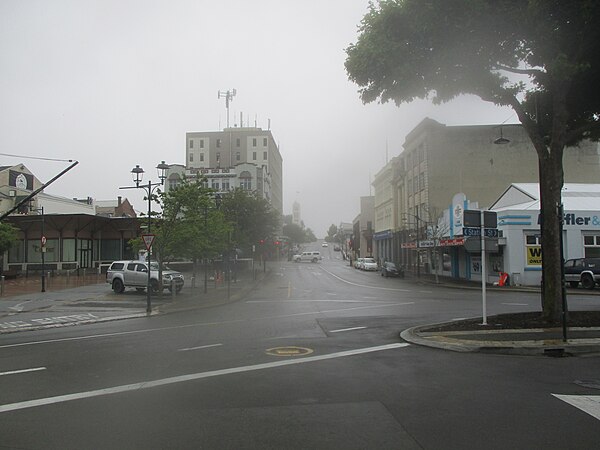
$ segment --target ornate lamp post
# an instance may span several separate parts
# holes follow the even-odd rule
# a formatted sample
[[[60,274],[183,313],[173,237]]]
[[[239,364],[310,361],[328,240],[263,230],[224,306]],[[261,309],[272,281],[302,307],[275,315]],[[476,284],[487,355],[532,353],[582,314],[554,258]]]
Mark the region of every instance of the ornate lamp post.
[[[147,184],[142,184],[144,170],[137,164],[131,171],[132,176],[135,186],[122,187],[119,189],[144,189],[147,195],[148,203],[147,220],[148,218],[147,229],[147,234],[150,234],[151,230],[151,217],[152,211],[151,202],[153,192],[161,186],[163,186],[166,179],[166,174],[169,167],[163,160],[156,168],[160,182],[154,183],[148,180]],[[151,302],[151,293],[152,289],[151,282],[151,254],[150,249],[148,249],[147,258],[147,311],[148,315],[152,311]]]

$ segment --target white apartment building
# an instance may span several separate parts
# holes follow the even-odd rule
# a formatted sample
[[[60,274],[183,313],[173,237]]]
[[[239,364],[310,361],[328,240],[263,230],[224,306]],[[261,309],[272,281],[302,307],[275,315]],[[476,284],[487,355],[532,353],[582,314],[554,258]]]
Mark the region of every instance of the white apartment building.
[[[166,191],[175,186],[183,180],[204,177],[208,179],[209,186],[220,192],[225,192],[231,189],[238,188],[256,192],[269,201],[274,208],[281,212],[283,207],[282,160],[280,152],[270,130],[253,127],[235,127],[213,132],[186,132],[186,161],[184,165],[171,165],[167,175]]]

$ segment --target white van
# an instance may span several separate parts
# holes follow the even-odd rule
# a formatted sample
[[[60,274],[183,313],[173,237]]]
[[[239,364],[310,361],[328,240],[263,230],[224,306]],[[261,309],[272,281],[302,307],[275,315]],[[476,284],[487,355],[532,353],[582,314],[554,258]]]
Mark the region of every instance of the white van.
[[[321,255],[319,251],[306,251],[308,252],[303,252],[300,254],[294,255],[293,260],[295,261],[293,262],[309,261],[315,263],[321,260],[322,259]]]

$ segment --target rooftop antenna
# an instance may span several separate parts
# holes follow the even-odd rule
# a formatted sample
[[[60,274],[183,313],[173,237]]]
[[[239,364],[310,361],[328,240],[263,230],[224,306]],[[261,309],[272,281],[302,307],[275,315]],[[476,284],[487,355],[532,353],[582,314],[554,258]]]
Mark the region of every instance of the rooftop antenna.
[[[222,91],[218,91],[218,99],[219,99],[224,96],[225,100],[226,107],[227,113],[227,128],[231,127],[230,126],[229,117],[229,105],[230,101],[232,101],[234,96],[236,95],[236,89],[231,89],[233,90]]]

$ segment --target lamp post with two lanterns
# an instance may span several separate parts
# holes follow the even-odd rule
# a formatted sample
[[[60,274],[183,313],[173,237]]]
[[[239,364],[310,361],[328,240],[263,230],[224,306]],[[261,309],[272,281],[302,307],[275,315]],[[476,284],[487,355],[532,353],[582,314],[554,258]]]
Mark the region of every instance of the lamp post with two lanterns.
[[[161,186],[163,186],[166,179],[166,174],[169,167],[163,160],[156,168],[160,182],[152,183],[151,179],[146,183],[142,183],[144,171],[138,164],[131,171],[132,176],[135,186],[129,186],[119,188],[121,189],[144,189],[147,195],[148,203],[148,208],[147,217],[148,221],[147,226],[147,235],[151,235],[152,194]],[[147,309],[147,313],[151,313],[152,309],[151,304],[151,293],[152,289],[151,282],[151,256],[150,245],[147,252]]]

